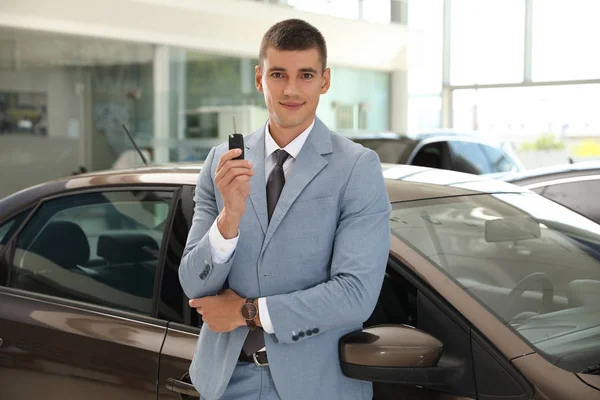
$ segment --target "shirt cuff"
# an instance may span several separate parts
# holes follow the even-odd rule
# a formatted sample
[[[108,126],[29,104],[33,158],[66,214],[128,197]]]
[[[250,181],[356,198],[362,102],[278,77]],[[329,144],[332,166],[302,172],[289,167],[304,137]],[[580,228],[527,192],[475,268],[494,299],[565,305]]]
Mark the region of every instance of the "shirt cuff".
[[[213,263],[223,264],[229,261],[236,248],[239,237],[239,230],[237,236],[231,239],[225,239],[220,232],[217,225],[217,220],[216,218],[209,231],[209,241]]]
[[[263,329],[266,333],[270,334],[274,334],[274,329],[270,318],[266,301],[266,298],[262,297],[258,299],[258,305],[260,320]]]

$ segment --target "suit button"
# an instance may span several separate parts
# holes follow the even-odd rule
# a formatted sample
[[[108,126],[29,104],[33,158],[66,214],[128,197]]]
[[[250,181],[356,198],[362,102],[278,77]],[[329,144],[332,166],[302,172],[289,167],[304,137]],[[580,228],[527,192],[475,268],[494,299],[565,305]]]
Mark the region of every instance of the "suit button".
[[[306,332],[300,331],[298,335],[300,337],[298,338],[302,338],[305,337],[305,333]]]
[[[306,334],[307,336],[311,336],[313,334],[312,330],[308,329],[306,332]]]
[[[292,340],[294,341],[298,341],[299,337],[298,339],[298,336],[294,335],[293,337],[292,335]]]
[[[313,334],[318,334],[319,333],[319,329],[317,328],[315,328],[312,330]]]

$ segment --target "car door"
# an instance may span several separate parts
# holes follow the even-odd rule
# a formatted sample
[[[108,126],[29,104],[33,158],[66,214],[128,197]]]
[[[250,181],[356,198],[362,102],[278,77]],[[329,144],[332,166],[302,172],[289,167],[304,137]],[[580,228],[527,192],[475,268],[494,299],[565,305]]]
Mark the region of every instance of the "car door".
[[[378,301],[372,315],[364,324],[365,328],[377,326],[406,325],[414,327],[431,335],[443,343],[443,354],[434,368],[409,377],[413,384],[394,383],[384,371],[385,379],[378,381],[376,376],[373,386],[375,400],[472,400],[476,399],[499,400],[508,398],[521,400],[530,399],[532,394],[530,386],[514,366],[458,312],[427,283],[419,278],[414,272],[414,266],[410,267],[391,253],[386,273]],[[405,371],[399,368],[398,380]]]
[[[165,337],[166,323],[157,318],[155,287],[165,255],[165,242],[178,195],[177,189],[149,188],[95,190],[46,199],[41,202],[13,236],[5,248],[0,269],[8,271],[8,277],[0,287],[0,398],[14,400],[38,398],[51,398],[120,399],[147,399],[156,397],[160,347]]]

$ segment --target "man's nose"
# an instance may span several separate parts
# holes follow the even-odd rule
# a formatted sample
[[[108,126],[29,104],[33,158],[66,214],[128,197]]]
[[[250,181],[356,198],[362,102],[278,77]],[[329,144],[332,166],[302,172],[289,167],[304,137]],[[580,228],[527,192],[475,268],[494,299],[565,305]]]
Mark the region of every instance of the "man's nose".
[[[288,79],[286,82],[284,89],[283,94],[287,96],[293,96],[297,94],[297,87],[296,83],[294,79]]]

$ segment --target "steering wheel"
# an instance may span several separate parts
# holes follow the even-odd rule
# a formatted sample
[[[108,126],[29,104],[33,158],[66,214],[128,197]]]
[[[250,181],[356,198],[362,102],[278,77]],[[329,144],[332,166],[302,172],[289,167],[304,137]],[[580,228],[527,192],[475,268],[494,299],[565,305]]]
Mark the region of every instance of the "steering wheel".
[[[542,286],[542,302],[541,313],[551,312],[553,308],[554,288],[552,281],[546,273],[536,272],[525,277],[520,281],[517,284],[510,292],[508,300],[508,306],[504,314],[506,318],[514,318],[513,314],[517,311],[518,301],[525,291],[535,284],[540,282]]]

